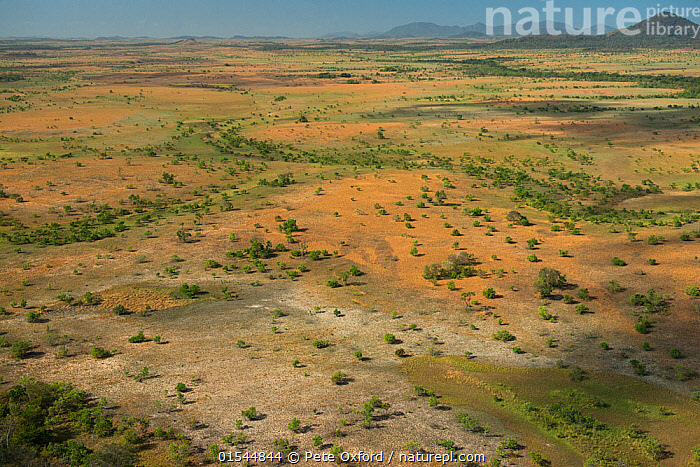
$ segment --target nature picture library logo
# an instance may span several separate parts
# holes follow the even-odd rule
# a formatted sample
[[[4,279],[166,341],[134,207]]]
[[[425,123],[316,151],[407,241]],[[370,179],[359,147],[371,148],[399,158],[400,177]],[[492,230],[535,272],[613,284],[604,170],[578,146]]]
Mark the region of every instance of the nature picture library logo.
[[[661,4],[641,10],[635,7],[628,7],[617,9],[612,7],[600,8],[558,8],[553,0],[549,0],[541,10],[533,7],[525,7],[514,11],[506,7],[486,8],[486,34],[491,36],[498,35],[510,36],[515,34],[521,36],[546,34],[551,35],[603,35],[613,30],[628,36],[670,36],[696,39],[700,38],[700,25],[687,18],[700,19],[700,7],[678,7],[673,5],[663,6]],[[502,34],[495,33],[502,30]]]

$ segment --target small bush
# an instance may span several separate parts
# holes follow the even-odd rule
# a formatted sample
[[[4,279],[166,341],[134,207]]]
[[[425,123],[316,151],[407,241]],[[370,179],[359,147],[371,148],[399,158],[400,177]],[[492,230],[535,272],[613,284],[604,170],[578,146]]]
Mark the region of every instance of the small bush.
[[[29,323],[35,323],[39,321],[40,319],[40,314],[34,310],[30,310],[26,315],[26,321]]]
[[[635,330],[641,334],[648,334],[651,326],[651,324],[648,320],[644,319],[640,319],[635,325]]]
[[[582,381],[585,377],[584,376],[585,372],[579,367],[575,366],[570,369],[569,377],[571,381],[578,382]]]
[[[200,293],[200,289],[198,285],[191,285],[191,286],[186,283],[183,283],[179,288],[179,292],[189,298],[194,298]]]
[[[139,331],[136,335],[130,337],[128,340],[129,343],[140,343],[145,342],[146,339],[143,333],[143,331]]]
[[[696,371],[692,368],[685,366],[680,365],[676,365],[668,372],[664,373],[665,377],[674,379],[678,381],[689,381],[695,378],[697,375]]]
[[[251,421],[256,420],[258,417],[257,411],[255,407],[251,406],[249,409],[243,410],[241,412],[242,416],[246,418]]]
[[[91,356],[96,359],[103,359],[107,358],[111,356],[111,353],[103,348],[104,347],[93,347],[91,350]]]
[[[206,259],[204,263],[205,269],[209,269],[220,268],[221,264],[215,260],[213,259]]]
[[[477,433],[481,433],[489,431],[489,428],[481,425],[481,423],[478,419],[470,417],[467,412],[459,412],[454,415],[460,425],[465,429],[471,432]]]
[[[627,263],[623,260],[618,257],[615,257],[611,259],[612,264],[618,266],[626,266]]]
[[[18,360],[25,358],[29,353],[32,348],[32,344],[31,341],[19,341],[15,341],[15,342],[11,344],[10,349],[10,356]]]
[[[510,333],[509,331],[505,330],[500,330],[495,333],[492,334],[492,337],[497,340],[504,342],[515,340],[515,336]]]
[[[384,335],[384,341],[389,344],[392,344],[396,343],[396,338],[394,334],[388,333]]]
[[[334,384],[339,385],[345,382],[347,377],[347,375],[341,371],[336,371],[331,377],[331,382]]]
[[[691,452],[692,453],[692,457],[695,462],[700,462],[700,445],[694,447]]]
[[[590,298],[590,294],[588,289],[586,288],[582,288],[577,291],[577,294],[578,298],[584,301],[588,301]]]
[[[488,299],[495,299],[497,295],[495,291],[492,287],[488,287],[482,291],[483,296]]]
[[[300,430],[301,426],[301,422],[298,418],[294,417],[292,419],[288,425],[288,429],[291,431],[297,432]]]

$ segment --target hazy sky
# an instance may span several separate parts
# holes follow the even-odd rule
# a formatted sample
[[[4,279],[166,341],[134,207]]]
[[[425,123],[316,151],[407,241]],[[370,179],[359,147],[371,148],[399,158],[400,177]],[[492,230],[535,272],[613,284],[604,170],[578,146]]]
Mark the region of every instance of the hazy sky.
[[[509,7],[515,12],[526,5],[541,10],[545,3],[541,0],[503,0],[499,2],[466,0],[179,0],[0,0],[0,37],[19,36],[67,37],[136,36],[169,37],[183,35],[211,35],[225,37],[236,35],[282,35],[294,37],[312,37],[339,31],[351,31],[362,33],[387,30],[395,26],[416,21],[426,21],[446,25],[466,25],[485,20],[486,7]],[[572,7],[577,15],[584,6],[617,8],[636,7],[645,15],[647,7],[668,6],[661,1],[617,0],[583,2],[579,0],[555,0],[555,6],[562,8]],[[691,6],[700,6],[697,0],[687,0],[684,4]],[[697,23],[700,18],[690,16]]]

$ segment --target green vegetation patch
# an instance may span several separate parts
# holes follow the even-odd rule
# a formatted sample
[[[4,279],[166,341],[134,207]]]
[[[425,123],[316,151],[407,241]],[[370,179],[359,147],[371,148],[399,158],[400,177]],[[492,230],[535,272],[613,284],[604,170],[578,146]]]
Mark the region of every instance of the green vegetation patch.
[[[474,362],[464,357],[440,356],[407,359],[403,367],[411,382],[423,386],[440,395],[443,403],[486,412],[500,420],[508,430],[519,431],[528,442],[529,450],[537,449],[546,453],[547,458],[565,465],[580,465],[586,458],[593,462],[601,449],[609,459],[629,462],[633,465],[650,465],[671,455],[678,460],[691,460],[691,448],[700,435],[700,429],[696,422],[700,416],[700,405],[688,398],[625,376],[588,373],[576,368],[525,369],[500,367]]]

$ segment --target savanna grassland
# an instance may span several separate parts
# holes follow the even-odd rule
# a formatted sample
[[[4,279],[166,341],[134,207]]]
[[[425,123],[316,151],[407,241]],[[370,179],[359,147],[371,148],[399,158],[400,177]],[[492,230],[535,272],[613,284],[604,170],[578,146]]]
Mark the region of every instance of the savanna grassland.
[[[328,453],[367,452],[484,454],[484,459],[467,465],[538,465],[543,466],[700,465],[700,150],[700,55],[697,50],[507,50],[454,41],[187,41],[0,42],[0,465],[197,465],[218,463],[219,452]]]

